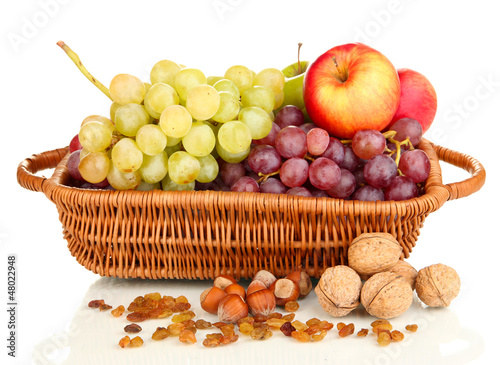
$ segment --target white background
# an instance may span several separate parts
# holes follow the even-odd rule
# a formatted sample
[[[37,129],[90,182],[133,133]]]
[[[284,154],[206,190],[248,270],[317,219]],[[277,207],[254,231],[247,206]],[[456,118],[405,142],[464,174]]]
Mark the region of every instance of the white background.
[[[0,299],[0,356],[2,364],[115,364],[172,362],[177,363],[334,363],[385,364],[391,363],[436,364],[487,363],[487,357],[498,352],[497,333],[500,324],[494,297],[497,289],[499,200],[498,154],[500,89],[500,25],[494,1],[407,1],[403,0],[351,1],[269,1],[257,0],[154,1],[2,0],[0,19],[1,164],[0,195]],[[117,345],[123,323],[84,308],[88,301],[103,295],[114,305],[129,303],[135,296],[151,291],[188,296],[202,318],[216,319],[200,312],[197,297],[210,283],[182,281],[141,282],[100,278],[80,266],[68,252],[55,206],[42,194],[23,190],[16,182],[16,165],[31,154],[66,146],[78,130],[79,122],[89,114],[108,114],[109,100],[84,78],[55,43],[61,39],[74,49],[92,74],[106,85],[116,73],[131,73],[147,81],[150,69],[157,60],[168,59],[203,70],[206,75],[220,75],[233,64],[243,64],[256,71],[266,67],[282,68],[295,61],[297,42],[303,42],[302,59],[311,61],[333,46],[355,41],[364,42],[385,54],[397,68],[408,67],[425,74],[437,90],[439,107],[434,124],[425,136],[433,142],[476,157],[484,164],[488,174],[486,184],[478,194],[448,203],[427,218],[409,262],[417,268],[440,262],[455,268],[463,281],[460,296],[446,309],[430,310],[416,301],[409,311],[393,322],[400,327],[412,321],[420,324],[422,328],[399,345],[380,348],[373,339],[339,338],[333,330],[321,344],[299,344],[277,334],[266,343],[244,340],[226,348],[206,349],[200,343],[186,347],[169,338],[165,343],[151,343],[149,336],[156,323],[143,332],[147,342],[142,349],[122,350]],[[7,357],[7,255],[17,255],[17,359]],[[329,317],[319,309],[314,293],[303,302],[298,318],[305,320],[313,316]],[[469,175],[453,167],[443,166],[445,182],[461,181]],[[360,309],[342,320],[363,327],[371,320]]]

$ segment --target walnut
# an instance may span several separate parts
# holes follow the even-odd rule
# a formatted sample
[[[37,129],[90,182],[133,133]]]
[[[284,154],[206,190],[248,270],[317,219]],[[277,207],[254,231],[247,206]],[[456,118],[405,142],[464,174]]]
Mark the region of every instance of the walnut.
[[[415,288],[415,280],[417,276],[418,273],[416,269],[410,264],[405,261],[401,260],[399,260],[397,264],[388,270],[387,271],[403,276],[404,279],[409,283],[413,291]]]
[[[460,288],[460,279],[456,271],[452,268],[442,264],[435,264],[424,268],[419,271],[415,283],[415,287],[418,297],[427,305],[433,307],[447,307],[454,298],[458,295]]]
[[[403,313],[411,306],[413,299],[413,292],[409,283],[405,280],[403,276],[390,272],[382,272],[374,275],[365,282],[361,291],[361,302],[369,314],[381,318],[388,319],[398,316]]]
[[[394,237],[387,233],[378,232],[374,233],[364,233],[355,238],[350,245],[348,251],[348,260],[349,266],[355,270],[359,275],[371,275],[388,270],[398,263],[402,252],[402,247]]]
[[[358,274],[352,269],[344,265],[338,265],[334,267],[326,269],[322,275],[315,289],[319,303],[326,312],[334,317],[338,317],[346,315],[354,309],[358,307],[360,294],[362,283]]]

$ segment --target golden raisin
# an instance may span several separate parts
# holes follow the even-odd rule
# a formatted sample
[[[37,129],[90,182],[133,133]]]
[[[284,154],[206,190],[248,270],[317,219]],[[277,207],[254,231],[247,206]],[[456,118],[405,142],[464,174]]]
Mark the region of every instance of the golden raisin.
[[[311,339],[310,335],[307,333],[303,331],[300,331],[296,330],[298,331],[293,331],[291,334],[291,336],[301,342],[309,342]]]
[[[212,338],[205,338],[203,342],[203,346],[208,347],[216,347],[220,345],[220,343],[218,339]]]
[[[418,328],[418,325],[416,324],[410,324],[405,327],[405,329],[411,332],[416,332]]]
[[[262,335],[262,340],[266,340],[273,336],[273,332],[268,329],[266,329],[266,332],[265,330],[263,337]]]
[[[238,326],[239,326],[243,323],[248,323],[252,325],[254,324],[254,318],[252,317],[247,317],[249,316],[241,318],[237,322]]]
[[[240,333],[244,334],[245,335],[250,335],[253,330],[254,330],[254,326],[251,324],[247,322],[244,322],[240,324],[239,329]]]
[[[171,336],[179,336],[179,335],[185,328],[184,324],[180,323],[172,323],[174,324],[170,324],[167,328]]]
[[[195,335],[196,334],[189,330],[183,330],[179,335],[179,341],[183,343],[189,343],[193,344],[197,342]]]
[[[156,341],[162,340],[168,337],[169,337],[170,334],[168,329],[164,327],[158,327],[154,333],[153,334],[151,338]]]
[[[142,338],[140,336],[136,336],[130,340],[130,347],[140,347],[142,346],[144,342]]]
[[[156,292],[154,293],[149,293],[145,295],[144,294],[144,299],[147,300],[159,301],[162,297],[160,293]]]
[[[173,308],[171,308],[173,312],[182,312],[187,310],[191,308],[191,304],[186,302],[176,302],[176,303]]]
[[[381,331],[385,331],[390,332],[393,328],[393,326],[389,323],[385,323],[377,325],[372,328],[372,331],[377,334],[381,332]]]
[[[273,318],[278,319],[282,318],[283,315],[281,313],[277,312],[272,312],[274,313],[270,313],[267,317],[267,319],[271,319]]]
[[[266,322],[268,318],[266,318],[268,317],[259,313],[257,314],[252,318],[254,318],[254,322]]]
[[[317,334],[315,333],[320,332],[320,329],[319,324],[315,324],[317,325],[312,325],[304,331],[310,335]]]
[[[121,339],[120,338],[119,345],[122,348],[124,348],[130,345],[130,340],[129,336],[126,336]]]
[[[402,341],[404,338],[404,334],[401,332],[397,330],[395,330],[390,333],[392,341],[398,342]]]
[[[212,324],[209,322],[202,319],[198,319],[195,323],[195,327],[198,329],[207,329],[212,327]]]
[[[334,327],[333,323],[329,322],[325,320],[324,320],[320,322],[319,325],[320,330],[324,330],[328,331],[332,329]]]
[[[327,333],[327,331],[326,330],[322,330],[319,334],[315,334],[311,336],[313,341],[317,342],[323,340]]]
[[[290,323],[294,326],[294,327],[296,330],[301,332],[306,330],[308,327],[307,325],[297,320],[294,321]]]
[[[231,336],[235,335],[234,326],[234,325],[230,324],[232,325],[227,324],[229,325],[222,326],[220,329],[223,335],[226,336]]]
[[[391,340],[391,335],[386,332],[380,332],[378,335],[377,342],[382,346],[386,346],[390,344]]]
[[[284,307],[285,311],[290,312],[294,312],[298,310],[299,308],[300,307],[298,302],[296,301],[290,301],[286,303]]]
[[[283,324],[287,322],[286,320],[275,318],[271,318],[267,320],[266,323],[269,327],[280,328]]]
[[[268,329],[264,327],[259,327],[253,329],[250,334],[251,338],[255,340],[263,339],[263,338],[265,334]]]
[[[115,317],[119,317],[124,313],[125,309],[123,305],[121,305],[111,311],[111,314]]]
[[[227,336],[223,336],[219,339],[219,343],[224,345],[227,344],[236,342],[238,340],[239,336],[234,334],[234,335]]]
[[[312,318],[307,321],[306,320],[306,325],[310,327],[314,325],[319,325],[317,324],[321,323],[321,320],[317,318]]]
[[[295,313],[290,313],[286,315],[285,315],[280,319],[282,319],[288,322],[292,322],[295,318]]]
[[[191,320],[192,317],[190,315],[186,314],[176,314],[178,315],[174,315],[171,320],[173,321],[171,322],[178,323],[183,322],[189,320]]]
[[[383,324],[390,324],[390,322],[388,320],[384,319],[380,319],[373,321],[371,324],[372,328],[373,327]]]
[[[353,334],[355,328],[353,323],[350,323],[342,328],[339,332],[339,336],[342,337],[346,337]]]
[[[222,327],[228,324],[226,322],[218,321],[220,322],[216,322],[212,324],[215,327],[220,329]]]
[[[173,311],[171,309],[167,308],[161,308],[160,307],[161,311],[158,315],[157,318],[160,319],[166,318],[172,315],[173,313]]]
[[[215,339],[219,340],[223,335],[220,333],[210,333],[212,334],[208,334],[207,333],[206,338],[211,339]]]
[[[88,303],[88,307],[93,308],[99,308],[100,306],[105,304],[104,300],[100,299],[101,300],[93,300]]]
[[[364,328],[360,330],[357,334],[357,336],[362,337],[366,337],[368,335],[369,331],[369,330]]]
[[[128,333],[137,333],[141,331],[143,329],[140,326],[134,323],[131,324],[124,327],[124,331]]]
[[[341,322],[339,322],[336,327],[338,328],[336,329],[340,331],[344,326],[345,328],[345,323]]]
[[[175,302],[178,303],[189,303],[188,299],[184,296],[182,295],[180,296],[176,298],[175,297]]]
[[[112,308],[112,306],[107,304],[102,304],[99,308],[100,311],[108,310]]]

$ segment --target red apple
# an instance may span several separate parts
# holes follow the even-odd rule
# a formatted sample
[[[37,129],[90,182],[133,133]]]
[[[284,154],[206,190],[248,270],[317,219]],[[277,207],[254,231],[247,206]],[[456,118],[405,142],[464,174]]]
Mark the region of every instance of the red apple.
[[[399,119],[408,117],[416,120],[422,125],[423,134],[428,130],[433,121],[436,114],[437,106],[437,96],[434,88],[427,78],[423,75],[410,69],[405,68],[398,71],[401,87],[401,93],[400,104],[389,126],[396,122]]]
[[[400,94],[400,83],[396,69],[388,59],[378,51],[360,43],[354,43],[335,47],[326,52],[313,62],[307,69],[304,82],[304,100],[307,112],[314,123],[336,137],[345,138],[351,138],[359,129],[375,129],[381,131],[391,122],[399,104]]]

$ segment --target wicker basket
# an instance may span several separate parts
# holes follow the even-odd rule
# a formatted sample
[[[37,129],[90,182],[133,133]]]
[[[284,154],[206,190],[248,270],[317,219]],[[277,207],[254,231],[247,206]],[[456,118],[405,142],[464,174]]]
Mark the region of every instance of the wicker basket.
[[[228,274],[238,278],[251,278],[259,269],[266,269],[277,275],[283,275],[300,266],[317,279],[327,267],[346,263],[347,249],[352,239],[363,232],[381,231],[393,234],[403,247],[403,256],[408,257],[414,246],[425,218],[449,200],[465,197],[479,190],[484,183],[486,174],[482,165],[472,157],[435,145],[423,139],[419,147],[427,153],[431,161],[431,171],[425,187],[426,194],[414,199],[397,202],[367,202],[322,198],[309,198],[276,194],[200,191],[188,192],[88,190],[65,186],[70,178],[66,166],[68,148],[63,148],[34,155],[20,163],[17,172],[18,183],[26,189],[42,192],[56,205],[70,252],[82,266],[97,274],[110,277],[159,279],[164,278],[202,279],[213,278],[220,274]],[[470,172],[472,176],[465,181],[443,185],[439,159]],[[35,176],[35,172],[56,167],[51,178]]]

